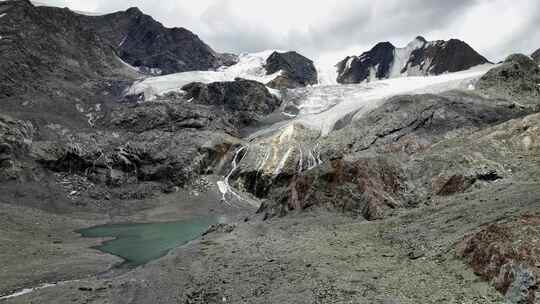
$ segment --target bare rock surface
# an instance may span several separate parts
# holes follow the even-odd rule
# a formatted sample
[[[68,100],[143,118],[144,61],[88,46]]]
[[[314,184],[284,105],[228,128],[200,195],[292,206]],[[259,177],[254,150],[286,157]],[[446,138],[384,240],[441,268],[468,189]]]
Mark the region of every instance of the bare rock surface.
[[[509,55],[501,65],[491,70],[482,77],[477,85],[480,90],[493,97],[501,97],[515,102],[523,106],[533,104],[538,105],[538,100],[540,100],[540,86],[537,85],[540,83],[540,68],[537,63],[527,56],[520,54]]]
[[[268,75],[270,75],[282,70],[282,75],[270,82],[267,86],[277,89],[288,89],[317,84],[318,82],[318,73],[313,61],[295,52],[288,52],[284,53],[274,52],[269,57],[266,62],[265,68]]]

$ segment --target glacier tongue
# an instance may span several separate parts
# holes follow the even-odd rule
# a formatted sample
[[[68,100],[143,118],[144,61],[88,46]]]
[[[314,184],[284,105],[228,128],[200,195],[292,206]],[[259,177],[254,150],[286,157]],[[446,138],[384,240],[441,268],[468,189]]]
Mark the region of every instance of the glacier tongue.
[[[331,132],[339,120],[354,112],[357,116],[377,106],[385,99],[395,95],[404,94],[437,93],[454,89],[469,89],[472,84],[490,69],[492,65],[489,64],[475,67],[469,70],[455,73],[450,73],[437,76],[421,76],[394,78],[360,84],[348,85],[323,85],[297,89],[302,91],[303,96],[294,100],[293,105],[299,109],[299,114],[292,122],[299,123],[307,127],[320,131],[323,136]]]

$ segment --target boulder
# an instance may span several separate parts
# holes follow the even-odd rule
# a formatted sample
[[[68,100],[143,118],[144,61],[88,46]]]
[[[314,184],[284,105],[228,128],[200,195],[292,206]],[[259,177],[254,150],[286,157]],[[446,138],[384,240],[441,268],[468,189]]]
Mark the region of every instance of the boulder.
[[[265,66],[268,76],[282,70],[282,74],[268,84],[269,87],[277,89],[289,88],[294,88],[304,86],[317,84],[318,80],[318,74],[313,61],[295,52],[291,51],[292,52],[281,53],[275,52],[270,55],[266,62]]]

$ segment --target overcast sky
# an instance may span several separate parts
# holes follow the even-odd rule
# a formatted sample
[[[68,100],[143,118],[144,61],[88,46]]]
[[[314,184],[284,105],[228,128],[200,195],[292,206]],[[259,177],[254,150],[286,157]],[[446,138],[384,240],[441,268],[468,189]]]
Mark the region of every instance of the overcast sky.
[[[492,61],[502,60],[508,54],[518,52],[529,54],[540,47],[540,0],[303,0],[273,0],[269,1],[245,0],[37,0],[42,2],[61,7],[67,6],[74,10],[105,13],[122,10],[135,5],[168,27],[179,26],[192,30],[217,51],[238,53],[259,51],[269,49],[296,50],[314,59],[331,60],[352,54],[359,54],[380,41],[390,41],[399,48],[419,34],[429,40],[457,38],[465,41]]]

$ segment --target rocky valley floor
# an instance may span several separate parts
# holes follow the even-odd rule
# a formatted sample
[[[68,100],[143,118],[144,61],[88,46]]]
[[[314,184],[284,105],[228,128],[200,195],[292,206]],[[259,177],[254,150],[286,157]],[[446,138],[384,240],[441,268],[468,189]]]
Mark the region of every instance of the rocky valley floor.
[[[526,184],[503,182],[448,199],[442,198],[412,210],[402,210],[389,219],[375,223],[323,211],[268,221],[252,218],[249,222],[236,224],[233,232],[215,232],[172,252],[166,257],[130,272],[111,278],[89,278],[59,286],[41,290],[7,301],[7,303],[253,303],[502,303],[502,296],[489,284],[474,274],[460,256],[458,245],[468,235],[493,224],[511,223],[523,219],[525,214],[535,214],[539,207],[540,184]]]

